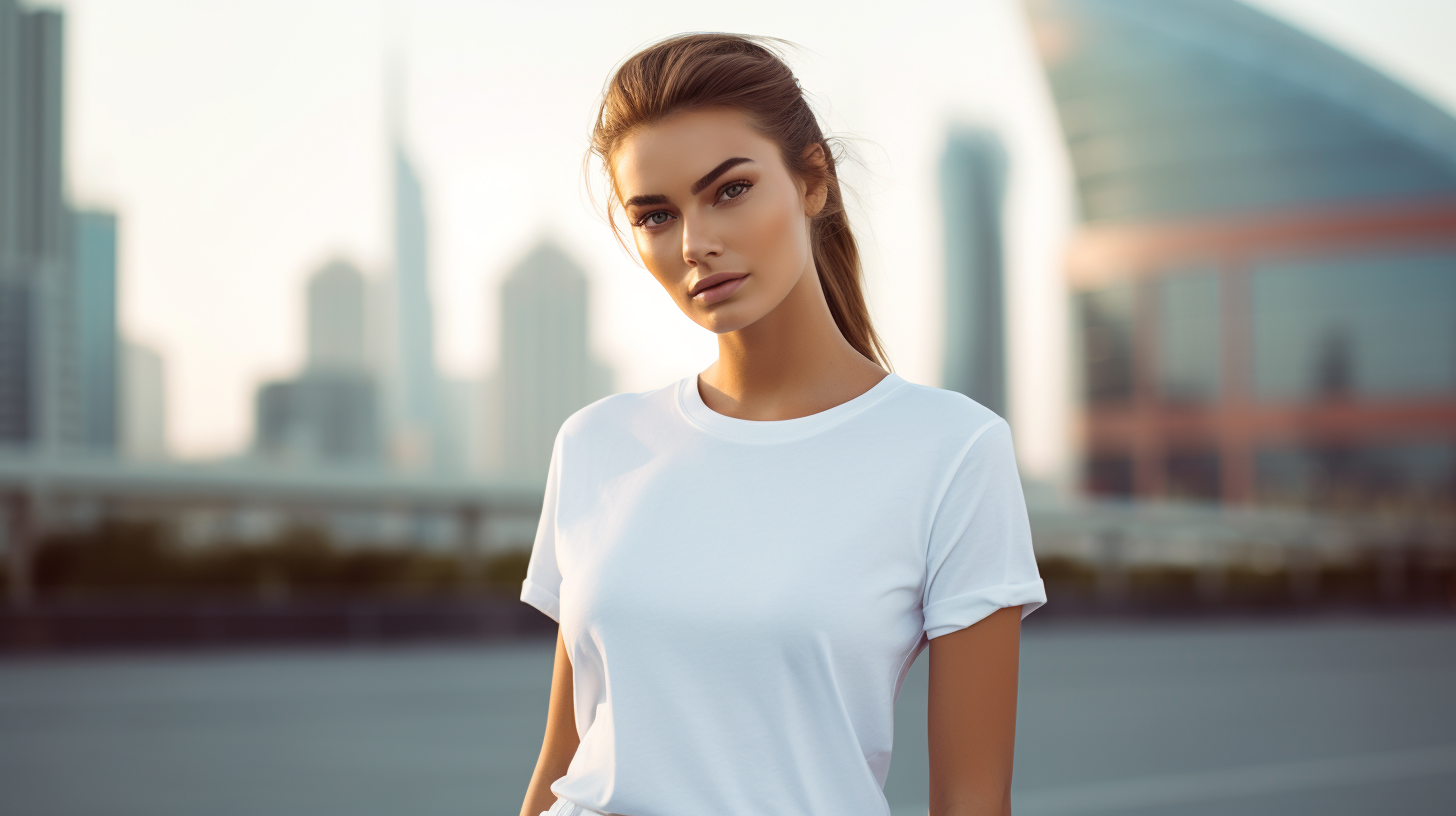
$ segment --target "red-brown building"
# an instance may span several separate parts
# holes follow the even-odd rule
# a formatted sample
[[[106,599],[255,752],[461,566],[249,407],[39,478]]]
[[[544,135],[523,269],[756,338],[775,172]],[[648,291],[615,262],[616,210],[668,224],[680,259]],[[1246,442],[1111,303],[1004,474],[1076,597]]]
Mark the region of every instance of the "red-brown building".
[[[1340,51],[1232,0],[1049,0],[1027,3],[1075,171],[1082,222],[1068,254],[1083,485],[1096,494],[1368,508],[1456,510],[1456,119]]]

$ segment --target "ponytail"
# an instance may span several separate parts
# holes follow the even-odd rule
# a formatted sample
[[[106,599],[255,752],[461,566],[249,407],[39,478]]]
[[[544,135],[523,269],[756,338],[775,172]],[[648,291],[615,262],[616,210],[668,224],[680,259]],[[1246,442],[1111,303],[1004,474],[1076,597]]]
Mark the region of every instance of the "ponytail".
[[[830,311],[843,336],[861,354],[891,370],[882,342],[872,324],[863,292],[862,268],[858,247],[849,224],[848,214],[843,204],[843,195],[837,175],[831,162],[826,182],[829,188],[824,208],[812,221],[811,242],[815,264]],[[828,140],[824,140],[825,154],[830,155]]]

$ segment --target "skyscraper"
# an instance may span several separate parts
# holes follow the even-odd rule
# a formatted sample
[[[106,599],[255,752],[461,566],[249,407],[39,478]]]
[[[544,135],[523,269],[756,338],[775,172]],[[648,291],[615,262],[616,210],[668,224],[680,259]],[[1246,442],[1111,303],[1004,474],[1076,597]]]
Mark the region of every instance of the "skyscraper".
[[[0,0],[0,444],[28,446],[76,442],[80,435],[72,305],[73,283],[70,279],[67,207],[64,196],[63,161],[64,19],[56,10],[21,10],[13,0]]]
[[[121,360],[120,419],[119,423],[121,452],[128,458],[139,460],[159,460],[167,458],[165,388],[165,370],[162,356],[150,347],[122,339],[121,344]]]
[[[271,459],[303,464],[375,465],[380,460],[382,428],[377,406],[379,390],[367,349],[366,281],[362,273],[350,262],[337,258],[318,269],[306,283],[307,343],[305,367],[296,377],[264,383],[255,394],[255,453]]]
[[[363,273],[354,265],[346,260],[334,259],[310,276],[307,286],[307,366],[312,369],[339,369],[355,371],[367,371],[372,367],[367,330],[367,284]]]
[[[1004,286],[1003,221],[1007,160],[1000,138],[988,130],[965,128],[952,129],[940,160],[939,172],[945,247],[945,340],[943,362],[943,387],[963,393],[1002,416],[1007,416],[1007,379]]]
[[[81,417],[81,442],[87,449],[114,452],[117,447],[117,410],[118,388],[117,366],[120,352],[117,346],[117,218],[114,213],[98,210],[83,210],[73,214],[74,244],[72,260],[75,286],[78,392]]]
[[[576,410],[612,392],[612,371],[594,358],[589,347],[588,282],[585,272],[554,242],[542,240],[509,273],[501,288],[501,314],[500,375],[493,379],[493,398],[499,400],[500,426],[494,435],[500,446],[500,461],[507,473],[525,479],[544,479],[554,438],[562,422]]]
[[[396,463],[412,469],[425,468],[437,469],[445,465],[451,443],[441,407],[441,386],[436,367],[432,300],[431,296],[427,222],[421,182],[404,146],[403,78],[395,75],[390,100],[390,138],[394,204],[394,265],[389,296],[391,301],[386,378],[391,453]]]

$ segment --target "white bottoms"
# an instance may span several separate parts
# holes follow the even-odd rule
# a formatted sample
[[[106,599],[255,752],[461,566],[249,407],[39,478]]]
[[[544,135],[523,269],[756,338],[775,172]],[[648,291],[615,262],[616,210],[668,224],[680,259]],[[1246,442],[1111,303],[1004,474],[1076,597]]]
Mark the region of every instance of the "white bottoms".
[[[605,816],[596,811],[589,810],[565,799],[558,797],[548,810],[542,812],[539,816]]]

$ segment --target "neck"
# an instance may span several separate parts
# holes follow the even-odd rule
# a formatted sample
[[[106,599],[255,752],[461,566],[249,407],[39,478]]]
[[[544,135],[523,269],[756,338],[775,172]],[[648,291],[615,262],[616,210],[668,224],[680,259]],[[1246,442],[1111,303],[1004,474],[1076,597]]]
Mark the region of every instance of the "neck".
[[[812,258],[794,288],[774,310],[745,328],[719,335],[719,358],[700,375],[700,391],[706,405],[719,413],[744,419],[768,421],[796,418],[825,410],[863,393],[885,376],[885,370],[855,349],[844,337],[832,317]]]

